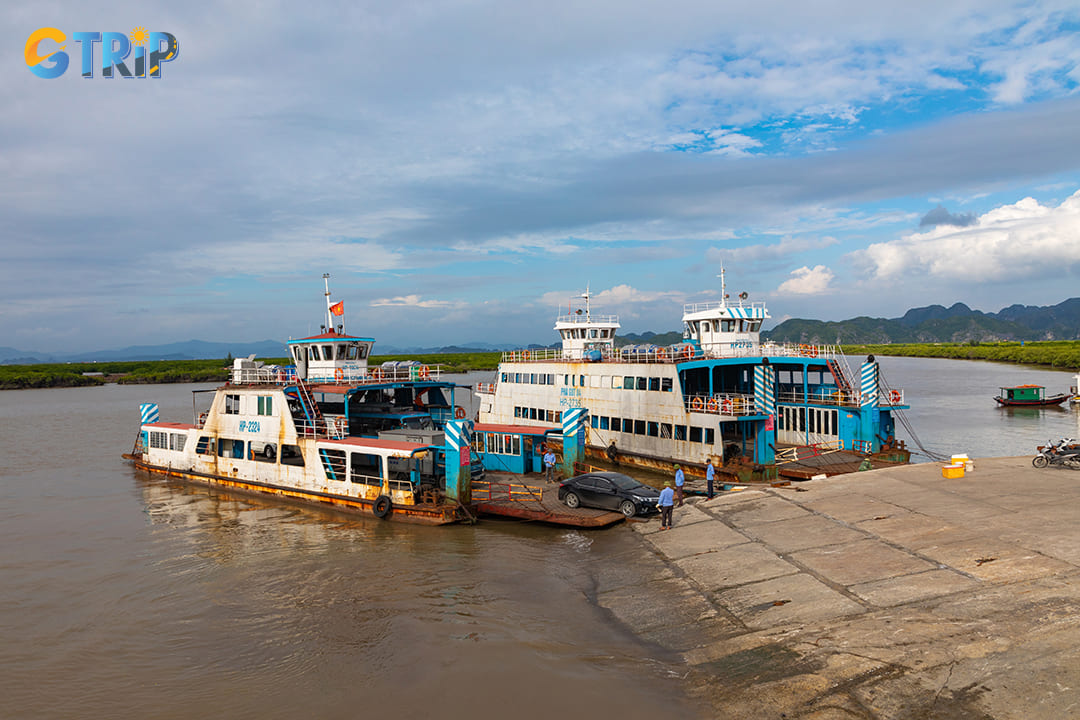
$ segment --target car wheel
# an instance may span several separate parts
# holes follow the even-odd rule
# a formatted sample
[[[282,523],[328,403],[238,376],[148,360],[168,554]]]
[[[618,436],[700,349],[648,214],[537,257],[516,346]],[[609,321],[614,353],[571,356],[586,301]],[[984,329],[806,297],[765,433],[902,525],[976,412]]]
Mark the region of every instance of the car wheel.
[[[624,500],[620,505],[620,511],[628,518],[633,517],[636,513],[636,508],[634,503],[629,500]]]
[[[573,508],[578,508],[580,505],[580,499],[577,494],[572,492],[568,492],[564,498],[564,502],[568,507]]]
[[[263,455],[269,460],[273,460],[275,457],[275,450],[272,444],[267,444],[264,448]]]

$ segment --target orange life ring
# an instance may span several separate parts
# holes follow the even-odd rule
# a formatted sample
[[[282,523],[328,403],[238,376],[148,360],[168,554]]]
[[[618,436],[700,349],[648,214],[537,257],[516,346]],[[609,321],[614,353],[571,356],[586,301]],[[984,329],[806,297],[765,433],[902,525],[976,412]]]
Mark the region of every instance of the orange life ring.
[[[343,382],[345,377],[344,372],[342,368],[335,368],[334,372],[334,376],[335,382]]]
[[[420,367],[420,375],[421,379],[425,380],[429,379],[430,375],[430,371],[428,366],[424,365]]]
[[[721,405],[722,410],[724,414],[731,414],[732,408],[732,401],[729,399],[724,399]]]
[[[686,359],[690,359],[694,357],[694,349],[692,345],[688,344],[684,344],[682,347],[682,354]]]
[[[709,413],[716,413],[718,405],[715,398],[710,397],[707,402],[706,406]]]
[[[382,375],[382,371],[380,367],[376,367],[371,370],[371,378],[376,380],[381,379]]]
[[[666,350],[663,348],[658,348],[656,353],[658,360],[666,360],[667,356]]]
[[[522,355],[523,359],[527,361],[531,359],[531,355],[529,351],[523,351]]]
[[[900,391],[896,390],[892,390],[889,395],[890,401],[894,404],[899,404],[902,400],[902,396]]]
[[[691,401],[691,409],[694,411],[699,412],[704,408],[704,403],[701,397],[694,397]]]
[[[460,406],[456,406],[454,410],[454,418],[458,420],[465,419],[466,413],[464,409]]]
[[[816,345],[810,345],[808,351],[808,356],[815,359],[818,355],[818,349]]]

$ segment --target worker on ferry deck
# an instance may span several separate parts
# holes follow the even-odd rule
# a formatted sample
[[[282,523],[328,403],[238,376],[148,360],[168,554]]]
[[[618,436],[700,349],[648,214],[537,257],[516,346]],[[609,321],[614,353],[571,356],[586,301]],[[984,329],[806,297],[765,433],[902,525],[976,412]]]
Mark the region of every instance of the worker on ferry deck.
[[[676,464],[675,467],[675,491],[677,499],[677,503],[680,507],[683,505],[684,493],[683,487],[684,483],[684,473],[680,465]]]
[[[543,460],[545,468],[547,482],[553,482],[553,477],[554,467],[556,463],[556,456],[549,446],[546,450],[543,456]]]

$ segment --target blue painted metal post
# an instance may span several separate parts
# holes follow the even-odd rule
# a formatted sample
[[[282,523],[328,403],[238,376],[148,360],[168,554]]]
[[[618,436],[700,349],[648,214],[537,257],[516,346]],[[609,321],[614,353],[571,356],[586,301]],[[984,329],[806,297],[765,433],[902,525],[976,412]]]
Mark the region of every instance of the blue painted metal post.
[[[879,378],[878,363],[869,360],[861,366],[860,393],[860,415],[859,440],[863,441],[862,451],[875,452],[880,449],[880,443],[877,438],[876,428],[879,423]]]
[[[566,479],[575,475],[574,464],[584,458],[585,439],[588,416],[587,410],[583,408],[572,408],[563,412],[562,418],[563,426],[563,473]]]
[[[754,395],[757,414],[767,416],[766,420],[759,424],[755,445],[755,454],[756,462],[763,464],[771,464],[775,462],[775,426],[776,422],[775,381],[775,369],[770,365],[756,365],[754,371]]]
[[[473,422],[468,420],[452,420],[447,422],[444,430],[445,438],[446,497],[468,505],[471,501],[471,465],[470,448],[473,431]]]

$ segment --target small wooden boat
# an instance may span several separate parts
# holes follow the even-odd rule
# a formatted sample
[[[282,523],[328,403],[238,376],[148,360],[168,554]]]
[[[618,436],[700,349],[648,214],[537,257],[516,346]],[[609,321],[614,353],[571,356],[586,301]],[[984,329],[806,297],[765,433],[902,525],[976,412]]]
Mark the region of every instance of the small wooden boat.
[[[1058,405],[1070,398],[1070,393],[1062,393],[1049,397],[1045,396],[1045,387],[1032,384],[1000,388],[1000,394],[993,399],[1001,406],[1016,407],[1029,407]]]

